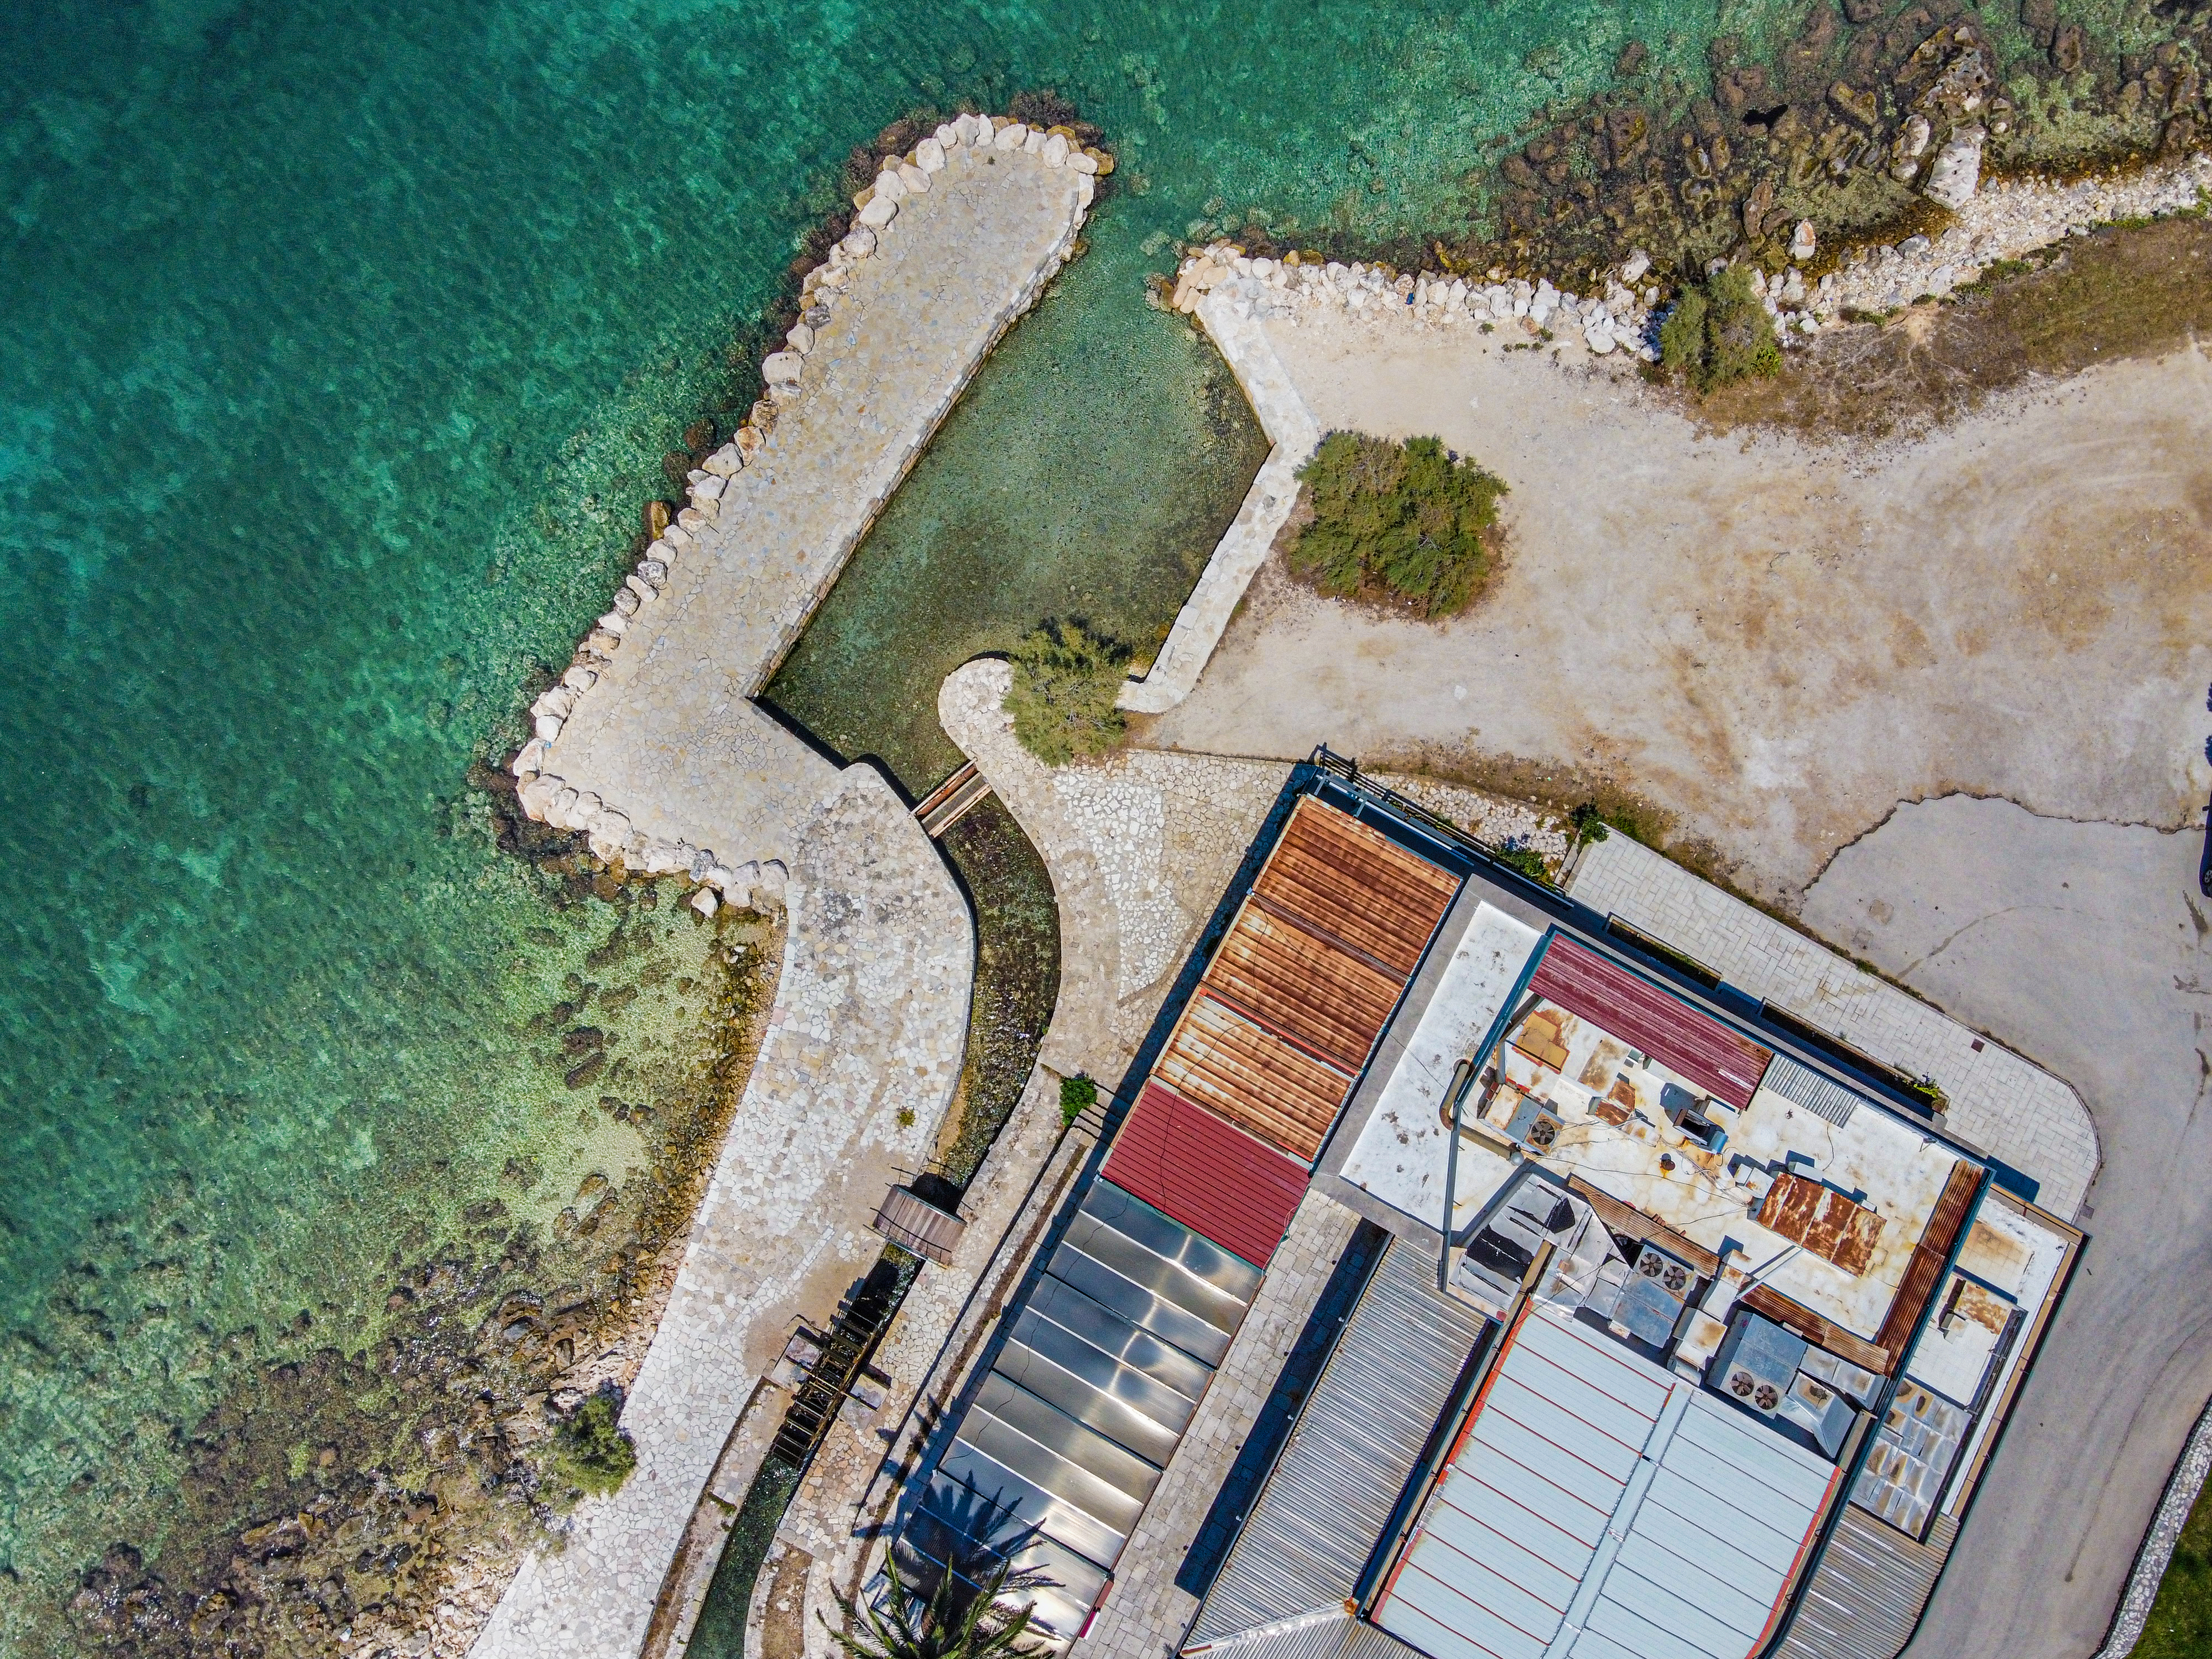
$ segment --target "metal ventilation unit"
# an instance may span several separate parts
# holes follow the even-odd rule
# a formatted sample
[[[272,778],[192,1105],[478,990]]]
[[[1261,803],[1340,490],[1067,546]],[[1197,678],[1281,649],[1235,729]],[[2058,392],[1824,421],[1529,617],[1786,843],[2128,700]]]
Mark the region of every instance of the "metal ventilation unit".
[[[1655,1348],[1664,1348],[1672,1338],[1698,1277],[1689,1265],[1648,1242],[1638,1252],[1612,1317],[1614,1326]]]
[[[1719,1392],[1765,1417],[1774,1417],[1783,1406],[1810,1345],[1780,1325],[1741,1308],[1716,1354],[1710,1375]]]

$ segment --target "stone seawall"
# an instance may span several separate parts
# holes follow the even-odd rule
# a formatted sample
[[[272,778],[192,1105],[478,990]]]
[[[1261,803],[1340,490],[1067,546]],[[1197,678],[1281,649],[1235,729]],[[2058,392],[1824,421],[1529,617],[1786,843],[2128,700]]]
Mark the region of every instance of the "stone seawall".
[[[1072,252],[1105,157],[1075,147],[1065,131],[1038,131],[999,118],[960,116],[884,171],[861,197],[854,228],[803,283],[803,318],[761,369],[766,390],[754,420],[690,476],[689,503],[627,579],[556,685],[532,705],[535,734],[511,762],[524,811],[548,823],[586,833],[595,853],[641,874],[685,876],[733,902],[780,898],[800,799],[817,793],[821,762],[750,703],[794,641],[853,550],[997,339],[1026,310]]]

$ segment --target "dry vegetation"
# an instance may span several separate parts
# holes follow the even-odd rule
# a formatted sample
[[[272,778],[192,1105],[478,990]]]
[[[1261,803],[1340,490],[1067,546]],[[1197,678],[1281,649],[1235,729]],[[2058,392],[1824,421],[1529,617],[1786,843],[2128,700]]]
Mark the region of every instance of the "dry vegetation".
[[[1760,425],[1783,427],[1808,436],[1877,439],[1919,432],[1967,414],[1990,394],[2040,377],[2055,380],[2108,361],[2156,356],[2212,331],[2212,219],[2178,217],[2146,225],[2111,228],[2048,250],[2040,260],[1992,268],[1980,283],[1942,302],[1923,301],[1874,327],[1835,331],[1790,358],[1781,375],[1719,386],[1694,404],[1700,422],[1722,431]]]

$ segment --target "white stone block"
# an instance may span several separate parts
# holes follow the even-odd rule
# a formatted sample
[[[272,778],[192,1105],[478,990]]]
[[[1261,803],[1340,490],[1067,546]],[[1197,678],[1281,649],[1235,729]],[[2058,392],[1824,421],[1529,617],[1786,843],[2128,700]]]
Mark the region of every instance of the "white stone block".
[[[930,179],[927,172],[914,163],[901,163],[896,176],[908,195],[917,195],[927,192],[931,187]]]
[[[783,351],[772,354],[764,360],[762,368],[763,379],[769,386],[796,383],[799,379],[803,369],[804,360],[796,351]]]
[[[896,203],[878,194],[861,210],[858,216],[860,227],[873,230],[880,230],[890,224],[898,210]]]
[[[957,131],[948,124],[939,127],[933,136],[921,141],[915,148],[915,162],[926,171],[934,173],[945,167],[945,149],[958,147],[960,142]]]
[[[1042,155],[1047,134],[1042,130],[1031,128],[1025,136],[1021,147],[1024,154]]]
[[[1066,167],[1085,174],[1095,175],[1098,171],[1098,164],[1096,159],[1086,152],[1072,149],[1066,159]]]
[[[1065,137],[1056,133],[1048,136],[1040,152],[1045,163],[1048,167],[1063,168],[1068,161],[1070,147]]]
[[[993,147],[1001,151],[1014,152],[1021,149],[1029,133],[1029,129],[1024,123],[1010,122],[1006,126],[999,129],[993,141]]]
[[[902,198],[908,192],[898,172],[894,167],[887,167],[876,177],[872,200],[888,200],[895,204]]]

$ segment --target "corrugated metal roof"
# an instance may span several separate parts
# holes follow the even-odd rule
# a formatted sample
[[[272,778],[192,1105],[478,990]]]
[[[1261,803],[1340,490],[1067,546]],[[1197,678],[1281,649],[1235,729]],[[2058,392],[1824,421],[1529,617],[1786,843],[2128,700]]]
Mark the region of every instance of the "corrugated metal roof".
[[[1632,1043],[1703,1090],[1740,1109],[1747,1107],[1773,1053],[1662,988],[1618,965],[1574,940],[1556,935],[1539,963],[1529,988],[1563,1008]]]
[[[1194,1656],[1202,1652],[1211,1659],[1418,1659],[1417,1650],[1352,1613],[1340,1604],[1206,1644],[1185,1648],[1184,1652]]]
[[[1305,925],[1403,981],[1413,973],[1431,936],[1457,891],[1459,878],[1346,814],[1309,797],[1299,801],[1252,891],[1270,913]]]
[[[1456,890],[1458,879],[1335,809],[1308,798],[1298,803],[1160,1056],[1154,1075],[1181,1096],[1309,1164],[1316,1155]]]
[[[1188,1655],[1206,1654],[1209,1659],[1418,1659],[1417,1650],[1338,1605],[1182,1650]]]
[[[1434,1253],[1398,1240],[1391,1244],[1363,1293],[1193,1626],[1191,1641],[1200,1644],[1350,1598],[1486,1322],[1480,1312],[1437,1291]]]
[[[1103,1170],[1104,1177],[1240,1258],[1261,1268],[1268,1262],[1306,1188],[1308,1170],[1213,1114],[1194,1106],[1157,1082],[1148,1083],[1115,1139]]]
[[[1154,1077],[1188,1101],[1208,1109],[1310,1164],[1352,1085],[1354,1073],[1319,1060],[1211,994],[1209,986],[1200,984],[1156,1066]]]
[[[1836,1489],[1837,1469],[1690,1381],[1673,1375],[1561,1312],[1539,1304],[1522,1316],[1493,1370],[1376,1613],[1376,1621],[1437,1659],[1540,1659],[1551,1649],[1578,1659],[1745,1659],[1760,1645]]]
[[[1954,1516],[1939,1514],[1925,1543],[1917,1542],[1849,1504],[1840,1516],[1774,1659],[1896,1659],[1911,1638],[1955,1540],[1959,1523]]]
[[[1249,902],[1242,909],[1204,976],[1207,988],[1289,1038],[1349,1073],[1358,1071],[1402,991],[1404,979],[1322,941],[1309,933]]]
[[[1763,1085],[1839,1127],[1848,1127],[1857,1108],[1860,1097],[1843,1085],[1784,1054],[1777,1054],[1763,1079]]]

